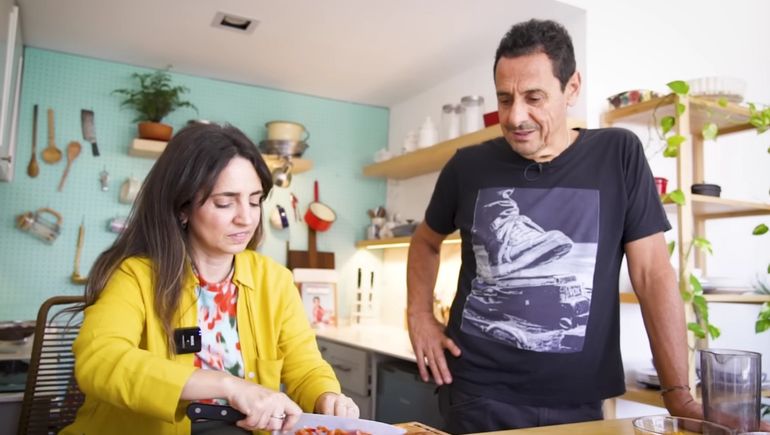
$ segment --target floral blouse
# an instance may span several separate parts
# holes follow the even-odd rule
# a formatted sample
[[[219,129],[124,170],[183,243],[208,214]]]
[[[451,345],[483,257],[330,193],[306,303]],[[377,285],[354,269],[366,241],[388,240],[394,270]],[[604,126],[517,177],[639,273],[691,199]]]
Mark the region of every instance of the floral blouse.
[[[195,354],[195,366],[204,369],[226,371],[235,376],[244,378],[244,368],[239,339],[236,317],[237,295],[238,289],[232,281],[232,270],[228,277],[223,281],[216,283],[210,283],[205,281],[199,276],[200,285],[196,289],[197,294],[198,324],[201,330],[202,340],[201,351]],[[224,399],[200,400],[202,403],[228,404]]]

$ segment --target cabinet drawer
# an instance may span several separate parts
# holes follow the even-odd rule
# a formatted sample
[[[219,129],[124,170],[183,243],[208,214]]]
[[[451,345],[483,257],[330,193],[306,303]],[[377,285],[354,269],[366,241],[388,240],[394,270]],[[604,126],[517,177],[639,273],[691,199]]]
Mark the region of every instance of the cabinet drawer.
[[[367,397],[370,395],[369,380],[370,377],[369,372],[368,355],[366,351],[335,343],[320,339],[318,339],[318,345],[323,357],[332,367],[343,389],[362,396]]]

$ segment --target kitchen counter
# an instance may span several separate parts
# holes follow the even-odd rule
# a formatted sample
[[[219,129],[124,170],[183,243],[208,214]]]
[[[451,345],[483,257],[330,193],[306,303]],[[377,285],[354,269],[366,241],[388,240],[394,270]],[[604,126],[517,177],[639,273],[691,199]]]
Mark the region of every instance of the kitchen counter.
[[[520,429],[491,432],[484,433],[484,435],[584,435],[634,435],[634,430],[632,424],[633,417],[628,419],[608,420],[601,420],[595,421],[534,428]]]
[[[381,324],[361,324],[357,325],[334,327],[324,327],[316,330],[317,337],[380,354],[393,357],[412,362],[416,361],[412,348],[408,333],[405,329]]]
[[[533,428],[508,430],[482,433],[485,435],[634,435],[632,423],[633,418],[628,419],[610,420],[604,420]],[[395,425],[407,430],[406,435],[447,435],[446,433],[420,423],[414,422],[398,424]],[[474,435],[483,435],[481,434],[471,434]]]

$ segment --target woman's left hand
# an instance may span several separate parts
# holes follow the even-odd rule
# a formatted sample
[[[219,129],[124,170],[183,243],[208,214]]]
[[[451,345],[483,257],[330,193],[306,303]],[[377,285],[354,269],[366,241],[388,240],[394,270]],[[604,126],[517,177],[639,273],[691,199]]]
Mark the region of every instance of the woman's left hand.
[[[314,412],[320,414],[331,415],[349,418],[359,418],[359,409],[352,399],[342,394],[327,392],[320,395],[316,401]]]

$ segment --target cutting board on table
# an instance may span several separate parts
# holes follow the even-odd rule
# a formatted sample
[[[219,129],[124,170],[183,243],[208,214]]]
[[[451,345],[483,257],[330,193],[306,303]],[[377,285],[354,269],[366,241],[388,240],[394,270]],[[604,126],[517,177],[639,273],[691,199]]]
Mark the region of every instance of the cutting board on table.
[[[315,230],[308,228],[308,251],[291,250],[287,240],[287,266],[291,271],[295,268],[330,269],[335,269],[335,257],[333,252],[318,252],[316,240],[317,235]]]

